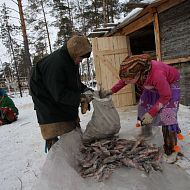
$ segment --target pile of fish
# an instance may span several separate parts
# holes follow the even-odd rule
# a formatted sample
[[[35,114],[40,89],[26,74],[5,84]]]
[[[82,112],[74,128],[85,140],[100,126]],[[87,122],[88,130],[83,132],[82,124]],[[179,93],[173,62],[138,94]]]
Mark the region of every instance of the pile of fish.
[[[81,147],[82,158],[79,160],[80,172],[81,176],[85,178],[88,177],[95,177],[97,181],[103,181],[109,178],[115,169],[124,166],[131,168],[136,168],[147,173],[149,173],[151,170],[162,171],[161,164],[160,166],[160,161],[162,154],[159,149],[153,145],[149,145],[145,142],[143,138],[139,138],[138,140],[134,140],[120,139],[116,137],[102,140],[86,145],[86,144]]]

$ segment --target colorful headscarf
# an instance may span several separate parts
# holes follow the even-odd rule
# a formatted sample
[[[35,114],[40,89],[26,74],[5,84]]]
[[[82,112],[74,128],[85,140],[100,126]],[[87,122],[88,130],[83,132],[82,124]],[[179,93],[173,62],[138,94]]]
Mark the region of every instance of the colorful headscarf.
[[[123,62],[122,62],[120,66],[120,70],[119,75],[122,80],[127,81],[131,80],[138,76],[139,76],[139,78],[137,82],[138,84],[143,85],[141,84],[145,82],[144,81],[151,67],[150,61],[151,59],[149,55],[145,54],[140,54],[142,55],[134,55],[129,57],[129,56],[125,58]]]

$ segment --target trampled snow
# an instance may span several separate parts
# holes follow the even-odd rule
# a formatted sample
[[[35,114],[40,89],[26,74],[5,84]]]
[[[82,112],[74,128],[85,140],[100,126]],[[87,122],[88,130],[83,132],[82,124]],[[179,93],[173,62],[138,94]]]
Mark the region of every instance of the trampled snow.
[[[21,98],[16,96],[13,100],[18,108],[19,110],[19,116],[18,121],[11,124],[7,125],[0,126],[0,190],[30,190],[35,184],[39,178],[41,169],[46,159],[47,154],[44,151],[44,141],[41,136],[33,106],[32,100],[30,96],[24,93],[24,97]],[[186,106],[180,105],[180,108],[178,116],[180,126],[182,130],[182,134],[185,136],[184,140],[179,143],[185,156],[183,160],[179,160],[176,164],[178,164],[184,171],[190,175],[190,121],[189,117],[190,113],[190,108]],[[119,110],[119,113],[122,127],[120,133],[121,137],[126,135],[126,128],[131,128],[134,133],[138,133],[138,129],[134,128],[136,121],[136,106],[131,106]],[[82,128],[84,129],[89,120],[90,120],[93,109],[84,115],[80,115]],[[161,130],[159,127],[157,130]]]

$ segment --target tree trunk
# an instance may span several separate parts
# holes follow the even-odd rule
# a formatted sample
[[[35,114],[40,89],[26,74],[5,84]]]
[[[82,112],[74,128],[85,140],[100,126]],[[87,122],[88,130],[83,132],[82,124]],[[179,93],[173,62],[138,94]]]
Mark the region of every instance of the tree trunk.
[[[18,4],[20,18],[21,24],[22,33],[24,42],[24,48],[26,57],[26,61],[28,73],[27,72],[28,76],[27,75],[29,81],[30,78],[30,75],[32,67],[32,65],[30,57],[29,47],[27,35],[26,30],[25,22],[23,12],[22,6],[22,2],[21,1],[23,0],[17,0]]]
[[[106,19],[107,21],[106,16],[106,0],[103,0],[103,14],[104,26],[104,28],[107,22]]]
[[[52,53],[51,43],[49,33],[47,22],[45,13],[43,3],[43,1],[40,1],[42,8],[44,18],[46,30],[47,34],[48,40],[49,45],[50,53]]]
[[[94,2],[94,10],[96,17],[95,16],[95,20],[96,24],[95,22],[96,29],[98,26],[98,18],[97,13],[96,0]]]

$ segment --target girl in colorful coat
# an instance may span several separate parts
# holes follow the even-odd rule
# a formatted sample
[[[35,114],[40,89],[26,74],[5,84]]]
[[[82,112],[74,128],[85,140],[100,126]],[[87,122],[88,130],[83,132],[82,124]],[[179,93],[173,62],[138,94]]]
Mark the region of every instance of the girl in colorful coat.
[[[18,110],[15,105],[11,98],[8,97],[6,93],[5,93],[3,89],[0,89],[0,125],[2,125],[12,123],[12,122],[17,120],[18,112]]]
[[[120,80],[109,90],[104,90],[101,92],[102,98],[117,92],[121,89],[128,84],[135,84],[138,86],[143,88],[138,107],[138,119],[142,124],[144,128],[150,132],[151,135],[151,130],[152,126],[162,126],[162,130],[164,141],[164,149],[166,156],[166,162],[171,163],[176,162],[177,154],[174,149],[177,147],[177,136],[181,131],[178,125],[177,114],[179,106],[180,96],[180,89],[179,85],[180,79],[180,75],[177,69],[164,63],[159,61],[151,60],[149,55],[144,54],[140,55],[136,55],[129,57],[125,58],[120,67],[120,71],[119,75],[121,80]]]

